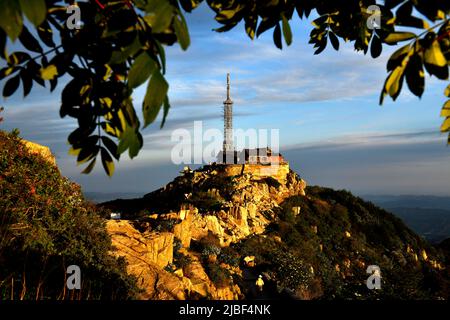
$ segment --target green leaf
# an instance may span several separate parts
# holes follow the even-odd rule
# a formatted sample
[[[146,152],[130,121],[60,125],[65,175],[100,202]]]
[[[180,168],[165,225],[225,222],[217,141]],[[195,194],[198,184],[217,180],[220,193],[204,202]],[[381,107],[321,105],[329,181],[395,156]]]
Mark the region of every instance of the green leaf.
[[[435,65],[440,67],[447,66],[447,61],[444,56],[442,52],[438,41],[436,40],[435,39],[430,47],[425,50],[424,58],[425,62],[425,63]]]
[[[146,52],[143,52],[136,58],[131,67],[128,76],[128,86],[131,88],[135,88],[143,84],[150,76],[153,72],[156,67],[156,64]]]
[[[187,25],[184,17],[180,12],[179,15],[174,18],[174,22],[173,24],[175,32],[176,35],[181,48],[185,50],[189,47],[190,43],[190,38]]]
[[[165,51],[163,47],[159,41],[155,39],[155,43],[157,48],[160,60],[161,61],[162,73],[165,74],[166,70],[166,60]]]
[[[29,50],[34,52],[41,53],[43,52],[42,48],[39,43],[29,31],[24,25],[21,33],[19,37],[20,42],[22,43],[25,48]]]
[[[133,56],[138,52],[141,47],[141,44],[138,37],[136,36],[133,42],[128,47],[122,48],[116,51],[113,51],[110,59],[108,63],[109,64],[120,64],[126,61],[129,57]]]
[[[329,16],[330,15],[322,15],[311,22],[314,27],[318,29],[323,28],[323,26],[327,20]]]
[[[94,167],[96,162],[96,158],[94,158],[89,164],[81,173],[84,174],[89,174],[92,170]]]
[[[329,32],[329,38],[332,45],[335,50],[338,51],[339,49],[339,41],[335,34],[333,32]]]
[[[231,22],[226,25],[222,26],[223,27],[213,29],[213,31],[218,32],[225,32],[229,31],[235,27],[238,23],[236,22]]]
[[[19,69],[18,67],[5,67],[0,70],[0,80],[2,80],[6,77]]]
[[[140,123],[135,110],[131,97],[129,97],[122,101],[121,110],[123,114],[124,119],[126,123],[123,126],[124,122],[124,121],[121,120],[121,131],[125,130],[127,126],[128,125],[138,130],[140,126]]]
[[[53,40],[53,32],[48,22],[46,21],[44,21],[37,29],[39,37],[46,46],[51,47],[55,47],[55,44]]]
[[[163,117],[160,128],[162,129],[163,128],[169,111],[170,107],[169,99],[167,95],[166,96],[164,100],[164,107],[163,112],[164,110]]]
[[[22,15],[19,4],[18,0],[2,0],[0,8],[0,26],[6,33],[11,40],[15,41],[20,34],[22,30],[23,24]]]
[[[391,74],[387,80],[386,85],[386,89],[389,95],[395,100],[398,96],[400,92],[401,89],[402,79],[404,69],[400,67],[397,67]]]
[[[405,45],[393,53],[389,59],[387,63],[387,70],[390,71],[394,70],[397,67],[401,65],[404,60],[411,50],[414,50],[409,46],[411,45]]]
[[[395,24],[398,26],[403,26],[419,28],[424,29],[428,29],[429,27],[428,23],[426,21],[413,16],[412,14],[413,10],[413,2],[411,1],[407,1],[397,10],[396,15]]]
[[[450,117],[447,117],[444,121],[440,128],[441,132],[445,132],[450,131]]]
[[[45,0],[19,0],[20,4],[20,6],[25,15],[28,19],[31,22],[37,27],[44,21],[46,17],[47,11]]]
[[[185,11],[190,12],[195,8],[196,8],[201,1],[202,0],[180,0],[180,3],[182,7]]]
[[[15,52],[8,56],[7,59],[8,64],[13,65],[19,65],[25,62],[26,61],[31,59],[31,57],[28,53],[17,51],[19,52]]]
[[[440,116],[443,117],[450,117],[450,100],[447,100],[444,104],[442,108]]]
[[[276,25],[273,34],[273,40],[277,48],[281,50],[282,49],[281,32],[281,28],[279,23],[277,24]]]
[[[118,153],[118,148],[114,141],[110,139],[110,138],[106,136],[102,136],[101,139],[101,140],[103,144],[117,161],[118,160],[120,159],[120,153]]]
[[[414,33],[410,32],[391,32],[385,39],[384,37],[384,42],[388,44],[395,44],[399,42],[409,40],[415,38],[416,36]]]
[[[239,4],[238,5],[231,9],[228,9],[220,10],[220,12],[216,15],[215,20],[222,23],[226,22],[227,20],[231,20],[246,6]]]
[[[256,37],[259,37],[261,34],[275,26],[278,22],[277,20],[268,18],[263,18],[258,27],[256,31]]]
[[[382,51],[382,44],[381,40],[378,36],[374,36],[372,39],[371,46],[371,54],[372,58],[376,58],[380,56]]]
[[[325,35],[322,39],[315,44],[315,48],[317,48],[317,49],[314,53],[314,55],[318,55],[319,54],[323,51],[324,51],[327,45],[327,38]]]
[[[114,171],[115,168],[114,163],[112,158],[108,152],[105,148],[101,147],[101,156],[102,164],[107,175],[111,177],[113,175]]]
[[[24,94],[24,98],[25,97],[31,92],[32,86],[33,84],[31,75],[29,74],[27,69],[22,69],[22,70],[20,73],[20,77],[21,77]]]
[[[170,26],[173,16],[174,11],[174,7],[170,3],[169,1],[163,0],[151,0],[146,7],[145,11],[150,14],[144,17],[144,19],[152,28],[152,33],[160,33],[166,30]]]
[[[424,91],[425,85],[425,76],[423,68],[422,60],[418,54],[414,54],[416,55],[411,56],[408,62],[407,66],[405,70],[405,76],[408,87],[413,94],[419,97],[421,97]]]
[[[404,67],[400,66],[400,67],[395,68],[388,77],[385,82],[380,98],[380,104],[382,104],[385,96],[387,94],[388,94],[393,98],[394,102],[400,93],[402,87],[403,79]]]
[[[143,106],[144,122],[144,127],[148,126],[151,123],[155,120],[158,114],[165,97],[168,91],[169,86],[167,82],[158,69],[156,69],[153,73],[149,82],[144,100]]]
[[[251,16],[246,16],[244,17],[245,25],[245,29],[248,36],[253,40],[255,36],[255,31],[257,26],[258,16],[256,15],[249,15]]]
[[[4,59],[6,58],[6,52],[7,36],[3,29],[2,29],[0,25],[0,57]]]
[[[127,127],[123,133],[121,134],[119,144],[117,150],[117,154],[122,154],[124,152],[128,149],[130,158],[133,159],[139,152],[142,146],[142,138],[138,132],[133,128],[129,126],[127,126]]]
[[[282,16],[282,24],[283,34],[287,45],[289,46],[292,42],[292,33],[290,25],[287,19],[283,14]]]
[[[81,164],[86,162],[90,160],[95,157],[98,153],[99,149],[98,145],[88,142],[86,145],[83,145],[78,155],[77,160],[77,164]],[[92,141],[92,136],[91,138],[90,136],[88,141]],[[94,136],[97,138],[98,140],[98,136]]]
[[[6,97],[4,98],[11,96],[16,91],[19,86],[20,82],[20,76],[18,73],[17,75],[11,78],[6,82],[4,87],[3,90],[3,97]]]
[[[449,73],[448,66],[448,62],[443,54],[438,41],[436,40],[432,42],[430,47],[425,50],[424,57],[424,61],[426,70],[432,75],[434,75],[438,78],[444,80],[448,79]]]

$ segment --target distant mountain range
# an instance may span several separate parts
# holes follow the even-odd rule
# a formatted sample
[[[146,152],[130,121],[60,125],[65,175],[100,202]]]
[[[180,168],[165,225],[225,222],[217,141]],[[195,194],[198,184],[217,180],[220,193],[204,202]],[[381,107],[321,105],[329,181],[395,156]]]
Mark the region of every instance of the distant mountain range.
[[[428,240],[433,243],[438,243],[445,239],[450,237],[450,197],[429,196],[421,195],[402,195],[398,196],[388,195],[363,195],[361,197],[393,213],[403,220],[409,227]]]
[[[143,196],[143,195],[148,192],[138,193],[130,193],[132,192],[126,193],[117,192],[113,193],[91,192],[85,192],[83,193],[86,199],[95,203],[99,203],[113,200],[118,199],[128,199],[139,198]]]

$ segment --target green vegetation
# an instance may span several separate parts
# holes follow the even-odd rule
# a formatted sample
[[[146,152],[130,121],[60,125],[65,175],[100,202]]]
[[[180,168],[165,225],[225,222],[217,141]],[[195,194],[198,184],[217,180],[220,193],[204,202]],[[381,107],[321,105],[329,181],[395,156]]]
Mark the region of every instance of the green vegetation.
[[[444,266],[448,265],[449,259],[442,251],[432,246],[409,230],[400,220],[391,214],[347,192],[318,187],[308,187],[306,191],[307,195],[291,197],[284,202],[278,215],[280,219],[269,226],[264,235],[257,235],[246,239],[228,249],[242,257],[255,255],[256,272],[268,274],[283,288],[288,288],[300,296],[324,299],[340,298],[347,299],[425,299],[448,298],[450,294],[450,278],[447,269],[439,269],[432,266],[432,261],[438,261]],[[369,276],[365,269],[370,265],[379,265],[382,273],[382,290],[368,290],[365,281]],[[300,215],[293,215],[291,208],[301,206]],[[426,261],[421,255],[423,249],[427,255]]]
[[[193,193],[191,198],[189,199],[188,203],[192,204],[194,207],[199,208],[200,213],[206,213],[210,212],[219,211],[222,207],[223,203],[223,199],[220,198],[215,195],[210,193],[211,192],[205,192],[200,191]]]
[[[231,282],[232,276],[229,270],[226,269],[215,263],[207,263],[205,267],[205,270],[211,280],[214,284],[215,286],[219,288],[228,286]]]
[[[222,248],[219,255],[218,256],[218,261],[226,264],[232,267],[238,267],[240,263],[241,258],[239,254],[236,251],[229,247],[225,247],[223,248]]]
[[[173,263],[176,267],[177,269],[180,268],[182,269],[189,265],[192,261],[191,257],[179,251],[182,247],[182,244],[180,240],[176,238],[174,238],[173,253],[174,262]]]
[[[57,168],[38,154],[32,154],[22,143],[17,135],[0,131],[0,300],[12,299],[131,299],[136,293],[135,279],[126,273],[124,260],[112,257],[109,253],[112,249],[111,240],[105,229],[104,220],[100,217],[106,213],[101,211],[94,206],[85,202],[81,194],[80,187],[61,176]],[[66,268],[70,265],[78,265],[81,270],[82,289],[70,291],[66,289]]]
[[[151,0],[117,1],[112,0],[92,1],[77,1],[80,11],[81,29],[68,27],[67,20],[74,20],[66,12],[67,0],[3,0],[0,15],[0,56],[8,65],[0,71],[0,79],[6,79],[3,89],[4,98],[13,95],[22,83],[24,97],[30,93],[35,83],[41,86],[49,85],[52,92],[63,76],[68,80],[62,91],[60,113],[61,117],[69,116],[77,120],[78,127],[70,134],[68,139],[78,163],[89,163],[82,173],[90,173],[99,154],[106,173],[111,176],[114,171],[114,159],[119,160],[121,154],[127,151],[131,159],[137,155],[143,144],[142,129],[131,97],[134,90],[149,79],[142,107],[144,128],[155,121],[159,113],[163,114],[162,127],[170,109],[168,95],[169,85],[165,78],[166,62],[164,47],[178,43],[184,51],[191,43],[183,12],[192,12],[203,0]],[[374,58],[380,56],[384,45],[406,44],[392,54],[387,64],[388,76],[382,89],[380,104],[387,94],[395,100],[399,96],[404,82],[415,96],[421,97],[425,89],[425,72],[442,80],[448,80],[450,55],[450,5],[448,1],[412,0],[357,0],[335,1],[313,0],[260,1],[252,0],[207,0],[207,4],[215,13],[215,20],[222,25],[216,32],[227,32],[242,22],[251,40],[272,29],[274,43],[279,49],[283,47],[283,36],[287,46],[293,42],[293,36],[290,25],[295,14],[305,21],[312,14],[318,16],[312,23],[309,42],[316,48],[315,55],[323,52],[329,42],[335,50],[339,50],[340,40],[353,42],[355,50],[370,54]],[[450,100],[443,105],[441,116],[445,119],[441,127],[442,132],[450,132]],[[16,41],[12,52],[9,40]],[[444,92],[450,98],[450,85]],[[380,11],[376,10],[371,5],[377,5]],[[31,24],[24,23],[25,17]]]

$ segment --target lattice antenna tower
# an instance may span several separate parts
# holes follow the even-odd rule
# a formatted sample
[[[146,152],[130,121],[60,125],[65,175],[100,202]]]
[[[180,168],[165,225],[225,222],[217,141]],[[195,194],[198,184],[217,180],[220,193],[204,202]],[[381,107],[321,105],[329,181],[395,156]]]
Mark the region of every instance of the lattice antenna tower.
[[[233,103],[230,96],[230,75],[231,74],[227,73],[227,98],[224,102],[224,134],[223,151],[224,153],[234,151],[233,143],[232,120],[232,111]]]

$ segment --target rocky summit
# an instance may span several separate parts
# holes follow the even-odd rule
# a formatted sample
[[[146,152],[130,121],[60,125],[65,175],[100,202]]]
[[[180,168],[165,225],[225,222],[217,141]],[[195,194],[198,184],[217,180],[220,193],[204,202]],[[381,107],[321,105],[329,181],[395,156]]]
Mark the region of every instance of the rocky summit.
[[[225,286],[220,283],[215,283],[208,274],[204,264],[205,260],[217,265],[217,272],[227,274],[243,274],[238,266],[231,266],[218,261],[222,248],[226,248],[251,236],[263,234],[270,223],[275,221],[282,202],[290,197],[305,194],[306,183],[292,171],[288,172],[282,183],[271,177],[253,177],[251,172],[241,175],[231,176],[220,169],[223,165],[209,165],[195,171],[187,169],[177,178],[166,186],[139,199],[111,201],[102,205],[119,213],[127,220],[110,220],[107,224],[107,228],[112,237],[113,244],[118,250],[115,254],[126,258],[129,264],[129,271],[140,278],[144,291],[143,298],[170,298],[183,299],[188,298],[237,299],[245,297],[238,286],[232,281]]]
[[[247,165],[245,170],[231,170],[222,164],[212,164],[193,171],[186,166],[179,176],[162,188],[150,193],[139,199],[117,200],[100,205],[121,216],[120,220],[109,220],[106,226],[114,247],[113,255],[126,258],[128,272],[137,277],[142,299],[329,299],[333,298],[362,299],[397,298],[435,299],[448,298],[448,258],[446,251],[432,246],[406,227],[400,220],[389,213],[347,192],[318,187],[308,187],[298,174],[289,169],[282,175],[270,175],[252,174],[252,167]],[[375,268],[381,287],[375,288],[368,284]],[[256,286],[257,278],[263,279],[263,286]]]

